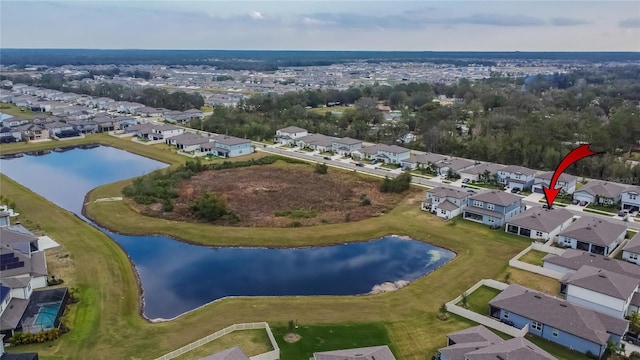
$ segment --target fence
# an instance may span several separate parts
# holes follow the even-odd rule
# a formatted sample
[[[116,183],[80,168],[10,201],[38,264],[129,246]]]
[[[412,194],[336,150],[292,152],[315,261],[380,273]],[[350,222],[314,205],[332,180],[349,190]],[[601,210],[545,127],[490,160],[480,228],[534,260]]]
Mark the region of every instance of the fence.
[[[462,294],[446,304],[447,311],[466,318],[490,328],[500,331],[514,337],[523,337],[528,331],[528,324],[521,329],[510,326],[488,316],[480,314],[456,305],[456,304],[462,300]],[[486,286],[500,290],[506,289],[509,285],[492,279],[485,279],[481,280],[466,291],[465,294],[470,294],[482,286]]]
[[[564,273],[554,270],[531,264],[517,260],[531,250],[535,250],[558,255],[562,255],[565,250],[563,249],[550,246],[535,242],[514,257],[509,261],[509,266],[517,268],[559,280],[565,275]]]
[[[238,330],[242,330],[265,329],[273,348],[271,351],[250,357],[251,360],[278,360],[280,356],[280,351],[277,343],[269,326],[266,322],[262,322],[258,323],[248,323],[234,324],[198,340],[157,358],[156,360],[169,360],[175,358],[232,332]]]

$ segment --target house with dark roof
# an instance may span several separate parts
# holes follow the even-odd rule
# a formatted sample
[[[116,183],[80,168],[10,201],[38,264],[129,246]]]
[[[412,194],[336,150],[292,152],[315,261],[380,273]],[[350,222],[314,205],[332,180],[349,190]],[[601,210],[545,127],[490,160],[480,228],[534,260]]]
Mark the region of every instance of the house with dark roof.
[[[356,158],[375,160],[387,164],[399,164],[410,157],[410,150],[396,145],[377,144],[372,146],[364,147],[362,149],[353,151],[352,156]]]
[[[607,256],[596,254],[581,250],[567,249],[561,255],[549,254],[543,258],[543,267],[564,273],[574,273],[583,266],[586,265],[610,271],[640,279],[640,267],[625,261],[614,259]]]
[[[640,231],[630,239],[627,243],[622,249],[622,259],[635,264],[640,265]]]
[[[343,138],[337,138],[332,141],[332,146],[331,151],[342,156],[349,156],[353,151],[358,150],[362,148],[362,140],[354,139],[347,137]]]
[[[446,220],[450,219],[461,214],[463,208],[467,206],[467,201],[470,195],[470,193],[456,189],[444,187],[437,187],[426,192],[426,200],[422,204],[421,209],[425,211],[429,211]]]
[[[565,209],[561,208],[544,209],[541,207],[534,207],[529,209],[508,221],[505,227],[505,231],[514,234],[530,238],[534,240],[539,240],[546,241],[555,237],[558,233],[566,228],[573,222],[574,218],[572,213]]]
[[[612,223],[606,220],[588,216],[582,216],[557,235],[557,241],[558,245],[591,252],[607,256],[624,240],[627,230],[626,226]]]
[[[612,205],[620,202],[622,193],[625,189],[625,187],[621,185],[613,183],[601,181],[592,180],[573,193],[573,199],[581,202],[605,204],[608,205]]]
[[[39,360],[39,356],[38,353],[15,353],[17,352],[9,353],[5,353],[4,342],[4,335],[0,335],[0,360]]]
[[[479,325],[456,332],[447,335],[447,347],[439,349],[435,359],[440,360],[497,360],[501,359],[534,360],[555,360],[557,359],[523,337],[518,337],[507,340],[505,340],[495,334],[482,325]]]
[[[453,173],[459,173],[459,171],[470,168],[474,166],[478,165],[478,163],[473,161],[468,160],[459,158],[452,158],[440,162],[435,164],[434,165],[437,170],[438,174],[447,175],[450,171]]]
[[[498,183],[502,184],[509,188],[527,189],[533,187],[536,171],[525,167],[514,165],[509,165],[511,166],[506,166],[498,170]]]
[[[572,194],[575,192],[577,183],[577,177],[565,173],[561,173],[556,183],[555,188],[559,188],[568,194]],[[541,172],[543,173],[536,174],[534,179],[534,183],[532,187],[532,192],[544,194],[543,187],[549,187],[552,178],[555,172]]]
[[[469,220],[482,223],[494,227],[501,227],[508,221],[525,210],[525,208],[522,204],[522,197],[502,191],[488,191],[479,193],[468,198],[467,205],[463,210],[463,218]]]
[[[255,149],[252,145],[251,140],[238,138],[236,137],[224,135],[214,135],[209,138],[209,142],[200,145],[200,152],[207,152],[215,156],[226,158],[241,156],[253,153]]]
[[[337,138],[324,135],[320,134],[309,134],[309,135],[298,138],[294,140],[295,145],[301,148],[306,148],[321,152],[327,152],[332,150],[333,143]]]
[[[640,186],[632,186],[624,190],[621,194],[621,209],[624,210],[636,211],[640,210]]]
[[[381,346],[376,346],[333,351],[319,352],[315,352],[310,360],[394,360],[396,359],[387,345],[383,345]]]
[[[490,309],[490,316],[498,320],[506,320],[512,322],[515,327],[520,328],[528,326],[528,332],[539,337],[585,354],[589,352],[599,357],[606,351],[608,340],[618,344],[629,327],[628,321],[598,312],[562,299],[557,298],[518,285],[512,284],[495,297],[489,301]]]
[[[201,145],[210,142],[209,138],[190,132],[184,132],[184,133],[165,139],[165,142],[169,145],[176,146],[177,149],[185,152],[196,151],[200,152]]]
[[[14,127],[13,127],[4,126],[0,127],[0,143],[10,143],[22,141],[22,132],[18,129]]]
[[[561,293],[565,294],[567,300],[575,304],[615,317],[623,318],[629,314],[629,306],[635,293],[638,291],[639,279],[607,270],[599,269],[595,267],[584,265],[574,273],[567,274],[561,280]]]
[[[274,138],[274,142],[286,145],[291,144],[295,141],[293,140],[309,135],[308,130],[298,127],[294,126],[290,126],[277,130]]]
[[[483,181],[488,182],[493,180],[499,170],[505,167],[504,165],[493,163],[483,163],[478,165],[477,165],[458,171],[458,173],[461,177],[462,180],[467,179],[470,181],[476,181],[474,182]]]
[[[413,155],[406,159],[402,160],[400,164],[404,169],[408,169],[427,168],[433,164],[436,164],[446,160],[448,157],[443,155],[432,153],[426,153],[418,155]],[[433,170],[435,171],[435,167]]]
[[[211,355],[198,359],[201,360],[247,360],[251,359],[237,346],[236,347],[230,348]]]

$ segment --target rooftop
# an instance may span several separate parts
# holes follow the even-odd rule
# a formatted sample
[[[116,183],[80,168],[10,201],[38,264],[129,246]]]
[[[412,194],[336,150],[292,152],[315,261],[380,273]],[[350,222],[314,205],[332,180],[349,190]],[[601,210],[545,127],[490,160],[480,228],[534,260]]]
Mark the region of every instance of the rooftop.
[[[567,210],[562,208],[554,209],[544,209],[540,207],[535,207],[530,209],[510,220],[508,224],[548,233],[554,230],[567,221],[573,218],[573,214]]]
[[[584,191],[594,196],[598,196],[610,198],[618,198],[625,189],[625,187],[621,185],[607,182],[599,181],[592,180],[583,186],[578,190],[576,192]]]
[[[637,278],[628,276],[586,265],[584,265],[576,272],[572,274],[567,274],[560,282],[579,287],[610,296],[618,299],[622,299],[626,300],[630,298],[632,294],[636,292],[639,282]]]
[[[503,206],[507,206],[512,204],[516,202],[521,202],[521,197],[513,194],[502,191],[487,191],[476,194],[470,198],[470,199],[498,205]]]
[[[615,242],[621,234],[626,233],[627,227],[623,225],[611,223],[611,222],[597,218],[588,216],[582,216],[558,235],[601,246],[608,246]]]

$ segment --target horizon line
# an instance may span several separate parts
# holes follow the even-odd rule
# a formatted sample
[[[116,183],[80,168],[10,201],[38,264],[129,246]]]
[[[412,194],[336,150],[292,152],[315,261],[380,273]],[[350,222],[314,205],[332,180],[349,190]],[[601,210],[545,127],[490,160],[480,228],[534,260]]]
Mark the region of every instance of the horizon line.
[[[346,50],[335,49],[331,50],[321,49],[197,49],[145,48],[75,48],[71,47],[67,48],[61,48],[23,47],[24,48],[8,47],[0,47],[0,50],[81,50],[114,51],[235,51],[258,52],[355,52],[378,52],[383,53],[388,52],[415,53],[635,53],[640,54],[640,50],[635,51],[623,50]]]

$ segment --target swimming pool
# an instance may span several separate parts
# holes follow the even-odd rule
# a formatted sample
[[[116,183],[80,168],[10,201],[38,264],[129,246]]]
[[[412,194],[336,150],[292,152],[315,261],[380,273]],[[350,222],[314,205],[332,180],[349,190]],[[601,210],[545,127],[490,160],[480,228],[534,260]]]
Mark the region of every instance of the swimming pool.
[[[37,315],[34,323],[34,327],[38,327],[43,330],[51,329],[55,327],[55,321],[61,304],[61,300],[57,302],[42,304]]]

